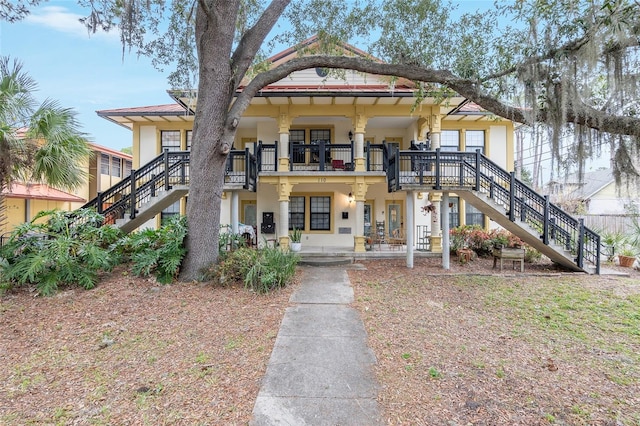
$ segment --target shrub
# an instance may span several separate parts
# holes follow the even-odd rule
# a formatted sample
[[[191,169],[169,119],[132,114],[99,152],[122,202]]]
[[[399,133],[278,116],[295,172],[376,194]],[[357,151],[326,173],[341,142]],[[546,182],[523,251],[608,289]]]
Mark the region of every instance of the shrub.
[[[519,237],[504,229],[494,229],[489,232],[488,238],[490,239],[490,246],[513,247],[520,247],[524,246],[524,243]]]
[[[244,247],[240,247],[239,249],[229,252],[225,258],[220,260],[217,270],[217,278],[220,284],[225,285],[230,285],[234,283],[243,282],[251,266],[258,261],[259,250],[252,249]]]
[[[123,258],[132,262],[132,272],[139,276],[147,276],[154,274],[159,282],[165,284],[171,283],[178,275],[179,269],[186,252],[184,245],[184,240],[187,234],[186,216],[174,216],[169,219],[158,229],[147,229],[132,233],[122,239],[115,247]]]
[[[480,255],[490,252],[491,246],[489,234],[479,225],[463,225],[450,230],[450,250],[454,253],[463,248],[468,248],[473,250]]]
[[[118,260],[108,247],[120,236],[120,231],[111,227],[101,227],[103,217],[92,210],[86,209],[77,211],[72,214],[55,210],[41,212],[29,223],[18,226],[0,252],[0,267],[3,287],[10,288],[15,285],[34,284],[39,295],[53,295],[61,285],[78,285],[86,289],[95,287],[100,271],[110,271]],[[46,222],[39,222],[40,219],[49,217]]]
[[[299,259],[297,254],[290,252],[284,252],[278,248],[265,247],[259,250],[258,262],[252,265],[248,272],[244,281],[245,287],[259,293],[266,293],[272,290],[286,286],[293,276]]]
[[[221,226],[220,229],[218,247],[219,258],[224,259],[232,252],[237,249],[244,247],[246,247],[247,243],[246,239],[240,234],[235,234],[231,232],[228,226]]]
[[[259,293],[266,293],[272,290],[286,286],[294,275],[299,256],[290,252],[285,253],[278,248],[265,247],[257,249],[242,247],[237,250],[230,252],[225,259],[221,260],[216,270],[218,282],[223,285],[230,285],[236,283],[243,283],[246,289]]]
[[[538,250],[528,245],[524,245],[525,251],[525,259],[524,257],[525,262],[529,263],[533,263],[537,262],[541,259],[542,255]]]

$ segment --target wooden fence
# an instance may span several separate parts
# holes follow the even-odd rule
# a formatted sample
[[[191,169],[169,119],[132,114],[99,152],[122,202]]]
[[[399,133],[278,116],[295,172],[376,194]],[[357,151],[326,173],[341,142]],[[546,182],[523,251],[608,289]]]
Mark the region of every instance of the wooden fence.
[[[584,224],[592,230],[601,234],[604,233],[625,233],[635,228],[634,227],[633,223],[640,223],[640,216],[626,215],[579,215],[575,217],[579,219],[584,219]]]

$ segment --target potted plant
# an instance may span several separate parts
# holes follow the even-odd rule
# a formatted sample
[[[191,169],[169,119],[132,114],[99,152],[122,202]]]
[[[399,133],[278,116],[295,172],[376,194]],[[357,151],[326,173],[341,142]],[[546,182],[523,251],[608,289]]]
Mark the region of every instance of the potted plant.
[[[294,227],[292,231],[289,236],[290,238],[290,247],[291,251],[295,252],[299,252],[301,249],[301,237],[302,235],[301,230]]]
[[[601,235],[601,242],[603,246],[608,261],[612,262],[614,258],[619,252],[626,242],[626,239],[624,234],[620,232],[603,232]]]
[[[620,266],[625,267],[632,267],[635,261],[638,254],[638,250],[636,247],[626,244],[628,245],[623,246],[618,255],[619,262]]]

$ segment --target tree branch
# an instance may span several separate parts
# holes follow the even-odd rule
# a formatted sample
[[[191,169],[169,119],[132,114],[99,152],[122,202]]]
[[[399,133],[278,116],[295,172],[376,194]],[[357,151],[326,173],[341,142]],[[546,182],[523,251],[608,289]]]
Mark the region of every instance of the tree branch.
[[[280,18],[285,8],[287,7],[291,0],[273,0],[265,10],[255,25],[244,34],[231,59],[234,69],[234,77],[233,88],[237,88],[242,80],[266,37]]]
[[[559,53],[564,52],[577,51],[589,41],[589,36],[585,35],[579,39],[571,41],[559,47],[552,49],[541,55],[529,58],[521,63],[499,72],[487,75],[478,81],[483,82],[507,76],[514,73],[528,66],[548,60],[556,57]]]
[[[249,105],[252,99],[263,87],[276,82],[296,71],[317,67],[349,69],[371,74],[401,77],[416,81],[442,84],[494,114],[513,121],[532,125],[536,122],[545,122],[549,119],[545,110],[537,111],[534,117],[529,111],[511,106],[482,92],[481,86],[475,81],[457,77],[447,70],[436,70],[423,68],[415,65],[389,64],[381,63],[358,57],[344,57],[316,55],[296,58],[258,75],[248,84],[238,96],[230,111],[229,117],[240,117]],[[568,106],[566,112],[566,122],[580,124],[604,132],[640,137],[640,118],[613,116],[594,109],[584,104],[574,104]]]

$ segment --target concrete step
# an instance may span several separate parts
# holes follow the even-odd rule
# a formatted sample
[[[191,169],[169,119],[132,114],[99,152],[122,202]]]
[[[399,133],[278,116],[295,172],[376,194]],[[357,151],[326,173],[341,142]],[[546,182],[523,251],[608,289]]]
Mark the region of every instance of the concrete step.
[[[344,256],[321,257],[315,256],[305,256],[303,255],[299,263],[300,265],[313,266],[318,266],[322,267],[331,266],[348,265],[354,262],[354,257]]]

